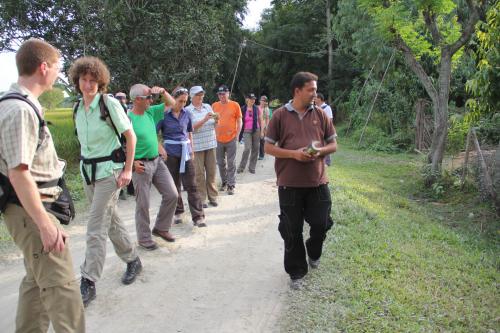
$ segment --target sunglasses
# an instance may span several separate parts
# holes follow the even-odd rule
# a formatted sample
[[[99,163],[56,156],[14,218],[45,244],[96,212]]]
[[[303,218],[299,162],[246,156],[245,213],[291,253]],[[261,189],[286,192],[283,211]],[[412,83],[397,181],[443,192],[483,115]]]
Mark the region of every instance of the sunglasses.
[[[189,93],[187,92],[189,91],[185,88],[181,88],[177,89],[174,93],[174,98],[175,98],[181,95]]]
[[[137,98],[139,98],[143,100],[151,99],[151,100],[153,99],[153,95],[140,95],[142,96],[137,96]]]

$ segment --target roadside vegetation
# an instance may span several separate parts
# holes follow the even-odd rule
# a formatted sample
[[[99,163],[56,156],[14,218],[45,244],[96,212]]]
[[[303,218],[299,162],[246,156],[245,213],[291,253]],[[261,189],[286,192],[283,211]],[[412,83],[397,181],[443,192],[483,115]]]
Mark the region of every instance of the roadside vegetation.
[[[283,324],[287,331],[396,332],[498,332],[500,328],[500,315],[498,287],[500,282],[500,223],[491,204],[481,202],[474,187],[469,187],[463,192],[456,188],[450,188],[437,199],[434,193],[423,186],[421,173],[422,157],[405,153],[391,154],[353,149],[353,144],[342,142],[340,151],[336,153],[329,171],[333,201],[332,215],[336,223],[327,238],[320,268],[307,275],[305,289],[290,294],[291,301]]]

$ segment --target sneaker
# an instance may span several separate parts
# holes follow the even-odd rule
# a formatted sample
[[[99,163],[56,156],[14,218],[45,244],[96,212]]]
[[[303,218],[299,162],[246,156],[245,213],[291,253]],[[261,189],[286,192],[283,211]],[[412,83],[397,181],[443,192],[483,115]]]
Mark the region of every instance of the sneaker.
[[[174,216],[174,224],[179,224],[183,222],[182,215],[183,214],[177,214],[175,215]]]
[[[84,307],[87,307],[90,302],[96,298],[96,292],[95,283],[92,281],[86,278],[82,277],[81,280],[80,290]]]
[[[223,182],[219,188],[219,191],[223,192],[224,191],[225,191],[227,187],[228,186],[224,183]]]
[[[139,241],[138,245],[145,250],[150,251],[152,251],[158,249],[158,244],[157,246],[156,242],[152,242],[151,244],[140,243]]]
[[[233,195],[234,193],[234,186],[228,186],[227,189],[227,194],[229,195]]]
[[[313,260],[312,258],[308,257],[308,261],[309,265],[312,269],[317,269],[319,267],[320,263],[320,258],[316,259],[318,260]]]
[[[138,256],[136,259],[131,262],[127,263],[127,267],[125,272],[122,278],[122,283],[126,285],[133,283],[142,270],[142,264]]]
[[[291,279],[290,282],[290,288],[293,290],[300,290],[302,289],[304,285],[303,278],[299,278],[297,279]]]
[[[204,227],[208,226],[207,225],[204,218],[199,219],[198,221],[194,221],[193,224],[198,227],[200,228]]]
[[[209,205],[213,207],[217,207],[218,205],[218,203],[214,201],[210,201],[209,204]]]

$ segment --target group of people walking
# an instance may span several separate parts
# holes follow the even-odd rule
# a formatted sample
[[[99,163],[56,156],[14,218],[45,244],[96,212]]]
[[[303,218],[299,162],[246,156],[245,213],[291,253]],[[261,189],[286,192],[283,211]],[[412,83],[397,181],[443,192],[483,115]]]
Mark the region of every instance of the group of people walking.
[[[231,100],[228,87],[222,84],[217,91],[219,100],[211,106],[203,102],[205,91],[200,85],[189,88],[178,87],[171,94],[163,87],[134,84],[130,89],[131,108],[126,114],[119,100],[105,94],[111,77],[109,70],[99,58],[83,57],[75,61],[69,69],[69,79],[82,97],[74,108],[74,122],[81,149],[80,166],[86,196],[90,204],[88,215],[85,258],[81,268],[80,291],[74,279],[71,256],[67,244],[68,235],[59,226],[55,215],[45,209],[45,202],[57,202],[62,189],[59,180],[63,178],[65,162],[58,158],[50,132],[45,125],[38,98],[43,92],[51,89],[60,71],[60,52],[42,40],[31,39],[22,44],[16,55],[19,77],[18,83],[12,85],[0,110],[1,141],[0,148],[0,170],[3,191],[6,183],[13,189],[6,202],[0,203],[9,232],[24,254],[26,275],[21,284],[16,325],[17,332],[47,330],[50,321],[57,332],[83,332],[85,328],[83,308],[96,298],[96,283],[101,277],[106,256],[106,241],[109,237],[118,256],[127,265],[121,280],[123,284],[132,284],[143,268],[137,249],[118,214],[116,206],[120,189],[133,182],[136,201],[135,219],[138,245],[147,251],[159,248],[153,235],[171,243],[176,240],[171,231],[172,224],[183,221],[184,206],[181,191],[181,183],[186,192],[193,225],[197,227],[206,227],[204,208],[217,207],[218,190],[232,196],[235,192],[235,172],[244,172],[248,164],[249,173],[255,173],[258,157],[263,158],[263,151],[275,156],[281,214],[279,230],[285,242],[284,265],[294,284],[298,284],[307,272],[306,249],[311,267],[317,267],[326,232],[331,226],[330,212],[331,202],[323,158],[336,150],[336,135],[332,124],[320,109],[311,104],[316,94],[317,77],[309,73],[298,73],[292,81],[293,100],[275,112],[271,119],[266,96],[261,97],[261,108],[255,105],[256,95],[248,93],[244,107]],[[161,202],[152,230],[150,220],[150,191],[152,185],[160,192]],[[311,236],[304,247],[301,228],[305,219],[311,226]],[[324,147],[314,153],[304,149],[312,139],[320,141]],[[245,146],[240,164],[236,170],[236,149],[242,139]],[[221,182],[219,189],[215,185],[216,163],[219,169]],[[161,104],[152,105],[154,96],[162,96]]]

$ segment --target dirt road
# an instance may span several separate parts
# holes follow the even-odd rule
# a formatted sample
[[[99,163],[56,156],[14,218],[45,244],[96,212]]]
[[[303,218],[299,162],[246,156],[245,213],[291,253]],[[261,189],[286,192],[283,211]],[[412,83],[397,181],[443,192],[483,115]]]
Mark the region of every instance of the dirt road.
[[[236,194],[230,197],[224,193],[219,196],[219,207],[205,209],[208,227],[199,229],[192,226],[189,214],[185,215],[184,223],[173,227],[172,231],[177,237],[176,243],[167,243],[157,238],[161,249],[151,252],[139,251],[145,270],[134,284],[127,286],[121,285],[120,278],[126,266],[114,254],[112,245],[108,244],[107,258],[102,279],[97,284],[97,298],[86,310],[87,332],[266,332],[279,331],[278,319],[288,291],[288,279],[282,267],[282,242],[277,230],[278,203],[273,164],[274,159],[268,156],[264,161],[259,161],[255,176],[246,172],[237,176]],[[13,332],[19,282],[24,274],[21,258],[16,258],[0,266],[1,309],[0,332]],[[76,223],[68,229],[71,236],[71,247],[77,276],[84,256],[85,246],[85,223]],[[135,240],[134,210],[135,204],[133,198],[119,202],[119,212],[132,236]],[[157,212],[160,200],[157,192],[153,191],[151,211],[152,219]],[[238,146],[240,153],[243,147]]]

